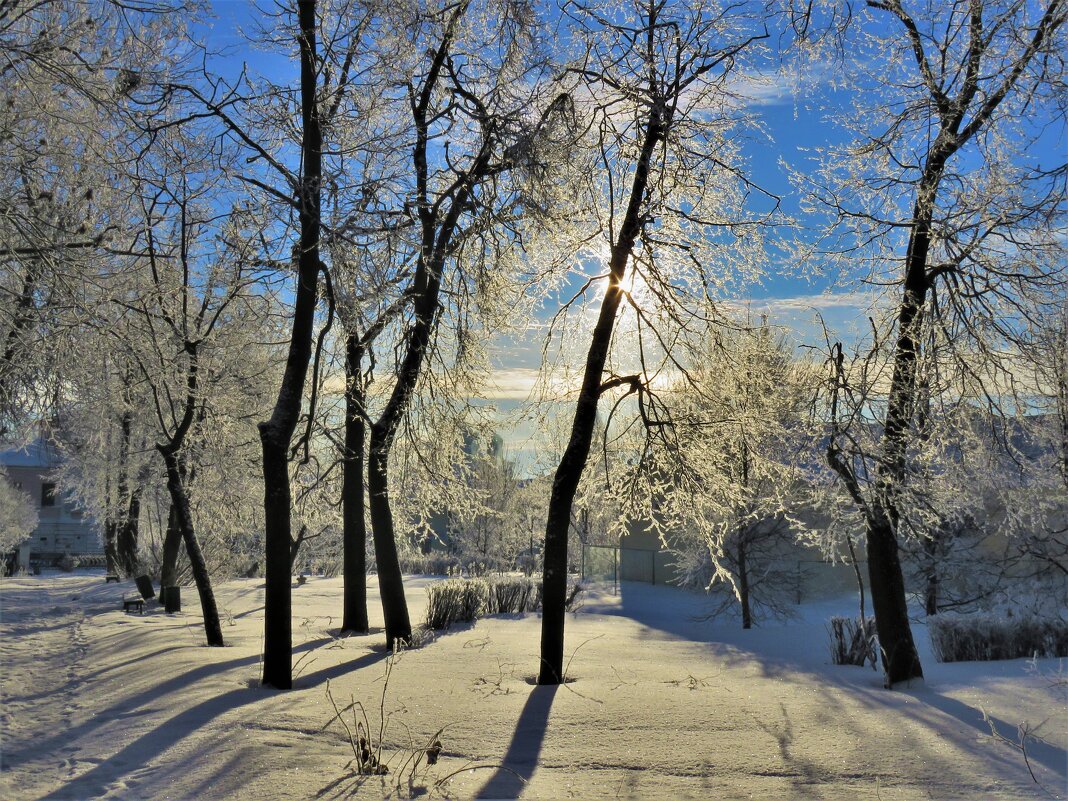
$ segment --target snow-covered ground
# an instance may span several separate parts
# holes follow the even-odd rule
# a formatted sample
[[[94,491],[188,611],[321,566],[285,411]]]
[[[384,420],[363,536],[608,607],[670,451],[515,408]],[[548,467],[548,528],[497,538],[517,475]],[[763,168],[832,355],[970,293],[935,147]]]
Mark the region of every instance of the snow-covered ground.
[[[923,625],[914,627],[928,679],[924,686],[888,693],[872,669],[831,666],[825,622],[830,614],[855,612],[848,599],[805,604],[798,620],[742,631],[732,622],[699,622],[705,599],[673,588],[623,584],[620,593],[590,592],[581,610],[568,618],[569,685],[534,687],[540,628],[538,615],[490,618],[440,635],[395,660],[382,705],[386,661],[376,587],[371,578],[372,635],[337,639],[342,580],[313,578],[293,591],[296,688],[288,693],[258,687],[263,607],[262,580],[232,581],[217,587],[228,648],[206,648],[194,588],[183,588],[184,614],[169,617],[152,602],[143,616],[123,614],[119,599],[133,584],[104,585],[101,574],[4,579],[0,583],[1,799],[327,799],[440,794],[456,798],[747,798],[938,799],[1039,798],[1066,794],[1068,730],[1063,675],[1056,660],[938,665],[932,657]],[[385,777],[358,777],[350,766],[351,748],[327,695],[327,684],[337,704],[364,703],[376,734],[381,707],[389,718],[383,755],[394,770]],[[407,745],[428,743],[443,726],[441,760],[410,775],[401,768]],[[1020,722],[1043,726],[1026,747],[1034,782],[1021,751],[992,737],[984,712],[1004,736],[1015,741]],[[414,622],[421,620],[429,578],[410,578],[405,584]]]

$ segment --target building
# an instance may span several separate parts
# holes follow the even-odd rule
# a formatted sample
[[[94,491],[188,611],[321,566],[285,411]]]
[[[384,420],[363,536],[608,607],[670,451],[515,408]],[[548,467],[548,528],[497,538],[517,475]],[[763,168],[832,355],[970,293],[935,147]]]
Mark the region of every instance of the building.
[[[65,555],[79,557],[83,563],[87,561],[103,564],[103,544],[94,521],[59,491],[51,476],[59,463],[60,455],[46,439],[40,437],[24,447],[0,451],[0,462],[7,474],[7,480],[30,497],[37,508],[38,525],[28,541],[19,550],[19,565],[26,568],[32,565],[50,565]]]

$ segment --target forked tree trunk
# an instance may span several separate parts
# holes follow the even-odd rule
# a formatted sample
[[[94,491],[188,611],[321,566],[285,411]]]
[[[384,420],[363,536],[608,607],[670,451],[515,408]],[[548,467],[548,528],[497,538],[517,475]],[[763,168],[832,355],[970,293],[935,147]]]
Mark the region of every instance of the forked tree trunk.
[[[870,590],[887,686],[922,678],[923,672],[910,627],[905,586],[896,532],[900,516],[900,493],[906,478],[906,459],[917,404],[917,364],[919,357],[923,310],[929,289],[927,262],[931,239],[931,224],[935,196],[945,165],[945,157],[933,156],[926,165],[925,176],[918,189],[905,263],[905,277],[898,319],[898,334],[893,357],[893,370],[883,432],[883,458],[879,466],[874,497],[865,515]]]
[[[930,142],[917,185],[904,268],[903,294],[900,302],[892,375],[882,439],[883,451],[877,474],[874,497],[865,512],[871,593],[888,686],[922,677],[922,670],[910,629],[897,539],[902,489],[905,485],[907,448],[913,439],[912,427],[917,398],[917,367],[924,309],[935,273],[927,272],[936,198],[948,161],[968,142],[991,124],[1000,105],[1016,88],[1032,62],[1048,58],[1045,49],[1066,19],[1062,2],[1049,2],[1037,23],[1014,30],[1007,16],[987,30],[984,25],[982,4],[972,4],[966,57],[950,86],[939,82],[931,73],[925,41],[900,3],[868,3],[892,14],[905,26],[922,78],[917,85],[926,87],[931,105],[940,119],[937,134]],[[1021,47],[1009,56],[987,58],[999,28]],[[945,93],[956,88],[954,97]]]
[[[411,626],[403,588],[388,490],[388,461],[393,442],[416,389],[439,311],[442,279],[447,259],[454,255],[455,236],[476,188],[486,179],[497,138],[487,135],[467,169],[458,175],[448,198],[431,199],[427,187],[431,185],[430,128],[433,123],[430,105],[449,57],[457,25],[470,5],[465,1],[453,4],[442,40],[431,54],[431,64],[420,92],[413,98],[412,109],[415,132],[412,155],[418,189],[416,200],[420,232],[420,254],[411,285],[413,296],[411,324],[406,331],[405,345],[392,392],[382,412],[370,429],[367,463],[368,502],[388,648],[411,641]]]
[[[298,420],[311,352],[320,263],[320,209],[322,166],[322,135],[316,96],[317,81],[316,0],[298,0],[302,134],[301,152],[303,173],[298,195],[300,232],[297,253],[298,277],[290,345],[282,381],[271,418],[259,425],[263,457],[266,567],[263,670],[262,683],[281,689],[291,689],[292,683],[291,575],[290,571],[291,525],[291,499],[287,451]]]
[[[167,471],[168,487],[178,527],[185,543],[193,577],[197,588],[201,605],[206,636],[208,646],[220,647],[224,645],[218,611],[206,563],[195,532],[188,497],[182,482],[177,458],[172,450],[161,447],[159,449],[164,459]]]
[[[564,679],[564,631],[566,604],[568,556],[568,534],[574,500],[591,446],[600,395],[603,391],[602,378],[612,338],[617,311],[623,298],[621,285],[632,250],[642,225],[642,207],[651,169],[652,154],[665,136],[670,122],[669,118],[658,116],[669,112],[651,109],[643,133],[643,140],[632,183],[627,209],[611,251],[608,284],[592,335],[569,441],[554,477],[547,514],[543,575],[543,610],[541,640],[541,660],[538,681],[540,685],[560,684]]]
[[[362,368],[363,350],[356,335],[350,334],[347,341],[346,364],[346,407],[342,497],[343,505],[343,563],[344,587],[342,631],[364,634],[369,631],[366,585],[366,529],[364,495],[364,457],[366,433]]]

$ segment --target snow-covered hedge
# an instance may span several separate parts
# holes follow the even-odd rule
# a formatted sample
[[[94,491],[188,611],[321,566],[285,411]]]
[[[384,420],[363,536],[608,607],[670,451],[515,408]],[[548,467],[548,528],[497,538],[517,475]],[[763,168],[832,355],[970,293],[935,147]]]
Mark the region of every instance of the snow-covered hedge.
[[[512,614],[540,610],[542,599],[542,583],[523,576],[505,576],[494,578],[451,579],[430,585],[427,589],[427,609],[426,628],[438,630],[445,629],[458,622],[469,622],[487,614]],[[580,585],[573,585],[569,587],[566,609],[574,611],[575,602],[582,589]]]
[[[448,576],[457,575],[461,572],[462,567],[459,559],[453,556],[444,556],[413,554],[402,554],[399,558],[402,573],[417,575],[444,575]]]
[[[434,630],[446,629],[455,623],[472,621],[481,614],[486,605],[489,591],[488,583],[481,579],[450,579],[427,587],[427,627]]]
[[[1068,656],[1068,622],[1060,619],[1044,619],[1031,616],[1015,617],[992,615],[972,615],[965,617],[952,617],[940,615],[928,619],[928,627],[935,656],[941,662],[998,660],[1002,659],[1064,657]]]

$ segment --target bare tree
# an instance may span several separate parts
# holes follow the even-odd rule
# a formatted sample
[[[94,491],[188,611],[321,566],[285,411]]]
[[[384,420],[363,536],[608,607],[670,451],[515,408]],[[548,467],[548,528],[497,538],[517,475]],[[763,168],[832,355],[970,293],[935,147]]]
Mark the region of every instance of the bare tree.
[[[680,531],[672,532],[676,552],[688,547],[691,553],[680,555],[680,561],[702,554],[700,577],[690,577],[708,589],[720,582],[731,590],[729,601],[741,605],[742,628],[751,628],[757,606],[779,615],[791,600],[795,571],[777,568],[788,549],[806,528],[801,513],[809,502],[808,491],[811,432],[806,424],[814,386],[814,372],[790,351],[783,336],[764,322],[739,319],[738,330],[714,331],[693,350],[689,382],[679,382],[677,399],[671,402],[680,451],[676,460],[695,466],[702,492],[690,498],[691,511]]]
[[[524,3],[463,1],[438,10],[395,8],[383,15],[393,29],[410,31],[411,40],[381,40],[376,75],[385,87],[385,118],[393,128],[384,135],[395,148],[364,174],[378,201],[367,212],[381,221],[375,231],[406,229],[405,237],[387,250],[379,245],[379,270],[388,269],[393,293],[402,305],[383,351],[393,351],[393,383],[381,406],[366,416],[368,502],[388,646],[409,641],[411,630],[398,559],[394,514],[390,494],[390,453],[412,409],[433,379],[432,361],[444,366],[446,349],[441,342],[442,320],[455,315],[454,370],[476,353],[475,338],[486,330],[491,306],[500,319],[519,282],[501,281],[510,264],[519,272],[517,253],[523,248],[518,233],[522,196],[512,176],[522,174],[534,161],[537,136],[561,104],[551,102],[539,110],[539,63],[531,9]],[[541,115],[531,119],[531,106]]]
[[[878,452],[859,455],[840,426],[828,449],[828,459],[864,515],[871,590],[888,686],[923,676],[910,628],[899,548],[909,471],[909,452],[917,441],[916,415],[924,376],[934,377],[950,398],[963,386],[996,411],[1013,394],[1019,368],[1010,353],[1025,342],[1021,334],[1043,304],[1063,302],[1063,285],[1055,232],[1064,211],[1064,167],[1040,163],[1028,152],[1029,144],[1041,139],[1046,124],[1061,115],[1065,6],[1060,0],[1035,5],[971,0],[942,8],[892,0],[868,0],[853,50],[866,64],[857,82],[863,104],[851,124],[857,137],[848,147],[829,151],[819,172],[805,178],[813,212],[830,212],[832,236],[815,247],[819,259],[870,267],[874,283],[894,287],[893,318],[875,330],[873,347],[887,352],[886,378],[878,389],[879,403],[854,419],[875,413],[879,417]],[[833,355],[839,403],[850,378],[840,351]]]
[[[47,416],[58,391],[54,332],[64,309],[68,309],[83,274],[101,254],[101,245],[117,229],[107,213],[112,182],[108,168],[117,159],[113,143],[124,141],[130,132],[123,110],[134,87],[121,77],[160,72],[173,66],[187,9],[182,2],[89,2],[85,0],[49,0],[25,4],[14,0],[0,5],[0,89],[6,100],[0,112],[0,185],[4,188],[0,211],[0,405],[0,434],[27,435],[26,424]],[[145,46],[147,39],[176,46],[156,49]],[[152,26],[152,36],[143,35]]]
[[[586,46],[570,73],[577,79],[576,96],[589,99],[591,146],[599,161],[590,179],[605,199],[600,231],[607,254],[604,292],[591,335],[569,440],[555,473],[546,521],[540,684],[557,684],[563,679],[564,623],[568,561],[567,547],[572,505],[587,461],[601,398],[620,387],[636,397],[644,424],[663,434],[671,422],[657,416],[651,380],[657,369],[645,360],[660,350],[668,361],[679,330],[708,325],[708,319],[665,300],[690,290],[703,299],[712,284],[704,257],[717,253],[726,274],[728,262],[744,262],[749,250],[739,233],[748,227],[740,210],[750,186],[736,166],[735,154],[720,138],[732,111],[724,82],[746,50],[766,35],[762,21],[745,8],[707,9],[700,5],[651,0],[619,7],[613,4],[566,7],[577,40]],[[652,332],[649,352],[640,342],[627,353],[638,372],[606,374],[621,305],[633,311],[638,332]],[[738,250],[731,256],[709,247],[718,232],[731,231]],[[738,202],[734,216],[724,210],[728,202]]]

